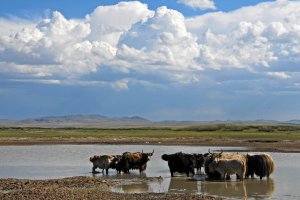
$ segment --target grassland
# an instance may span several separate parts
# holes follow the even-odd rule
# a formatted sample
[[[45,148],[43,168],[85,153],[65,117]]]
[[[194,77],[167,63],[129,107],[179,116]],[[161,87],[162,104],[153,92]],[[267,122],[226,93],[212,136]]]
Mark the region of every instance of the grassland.
[[[34,139],[39,138],[44,138],[48,139],[55,138],[123,138],[184,138],[217,139],[234,139],[238,140],[279,141],[287,140],[294,141],[300,141],[300,126],[296,125],[260,125],[238,124],[209,124],[205,125],[180,127],[138,127],[100,128],[49,128],[27,127],[0,127],[0,138],[30,138]]]

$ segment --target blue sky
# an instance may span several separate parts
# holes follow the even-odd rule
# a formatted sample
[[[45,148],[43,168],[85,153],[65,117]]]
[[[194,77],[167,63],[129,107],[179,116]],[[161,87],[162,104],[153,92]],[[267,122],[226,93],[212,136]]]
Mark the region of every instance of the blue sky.
[[[92,12],[97,6],[103,5],[114,5],[122,1],[116,0],[91,0],[87,1],[83,0],[63,0],[65,1],[57,0],[48,1],[30,0],[25,1],[13,0],[1,0],[0,15],[1,17],[16,16],[24,18],[38,17],[42,17],[48,10],[53,11],[57,10],[64,14],[65,17],[70,18],[82,18],[87,14]],[[179,3],[175,0],[159,0],[157,1],[145,0],[143,1],[139,1],[148,5],[149,9],[154,10],[161,6],[167,6],[168,8],[177,10],[186,16],[191,16],[211,12],[211,9],[195,9],[184,5]],[[246,1],[236,0],[225,1],[223,0],[215,0],[216,9],[213,11],[223,11],[228,12],[239,8],[243,6],[247,6],[254,5],[261,2],[266,2],[261,0],[244,0]]]
[[[182,0],[134,1],[85,1],[81,0],[71,1],[36,1],[1,0],[0,8],[0,119],[21,119],[45,116],[79,114],[99,114],[109,116],[139,116],[154,120],[244,120],[267,119],[283,120],[300,119],[300,73],[299,69],[300,59],[300,1],[279,0],[275,1],[242,0]]]

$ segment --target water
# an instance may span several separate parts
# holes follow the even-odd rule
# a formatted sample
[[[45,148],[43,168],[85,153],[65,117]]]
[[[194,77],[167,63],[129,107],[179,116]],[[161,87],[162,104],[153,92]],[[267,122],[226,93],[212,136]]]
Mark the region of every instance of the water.
[[[144,174],[140,175],[137,170],[129,174],[118,175],[114,170],[110,170],[108,178],[118,178],[127,179],[122,185],[112,189],[116,192],[126,192],[130,193],[147,192],[191,193],[198,193],[235,199],[247,198],[250,199],[300,199],[300,192],[298,184],[300,180],[300,153],[270,153],[274,160],[276,166],[275,171],[269,180],[250,179],[243,181],[236,180],[233,175],[231,181],[224,182],[218,181],[206,181],[204,174],[196,175],[188,178],[184,175],[180,174],[174,174],[177,176],[171,179],[168,167],[166,162],[161,159],[161,155],[165,153],[174,153],[180,151],[187,153],[203,153],[207,152],[209,148],[212,150],[227,149],[233,149],[240,150],[243,148],[225,147],[207,147],[185,146],[142,145],[35,145],[31,146],[0,146],[0,178],[44,179],[50,179],[77,176],[104,176],[101,174],[94,175],[91,173],[92,165],[89,161],[89,157],[98,154],[120,154],[126,151],[134,152],[139,151],[150,152],[154,149],[154,155],[148,164],[147,169]],[[163,177],[148,180],[138,179],[143,176],[148,177]]]

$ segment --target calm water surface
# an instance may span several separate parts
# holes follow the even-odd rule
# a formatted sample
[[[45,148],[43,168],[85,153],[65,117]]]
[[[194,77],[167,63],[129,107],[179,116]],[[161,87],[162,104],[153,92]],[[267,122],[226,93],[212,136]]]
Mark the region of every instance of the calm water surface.
[[[270,153],[274,159],[276,167],[274,172],[269,180],[263,179],[246,180],[242,182],[237,180],[233,176],[231,181],[224,182],[212,181],[206,181],[204,175],[197,175],[192,178],[188,178],[183,175],[177,174],[177,177],[171,178],[168,167],[166,162],[161,159],[161,155],[165,153],[174,153],[180,151],[188,153],[203,153],[207,152],[209,148],[212,150],[227,149],[233,149],[240,150],[243,148],[225,147],[206,147],[184,146],[140,145],[35,145],[33,146],[0,146],[0,178],[50,179],[77,176],[93,176],[91,173],[92,165],[89,161],[89,157],[98,154],[120,154],[126,151],[134,152],[139,151],[150,152],[154,149],[154,155],[148,164],[147,169],[143,175],[139,175],[138,171],[133,171],[130,175],[124,174],[118,176],[114,170],[110,170],[108,178],[125,178],[134,179],[141,176],[152,177],[156,177],[160,176],[164,179],[155,179],[152,181],[137,183],[126,182],[124,185],[114,188],[113,191],[118,192],[142,192],[199,193],[226,197],[232,199],[239,199],[243,198],[254,199],[300,199],[300,154],[296,153]],[[103,176],[101,173],[95,176]]]

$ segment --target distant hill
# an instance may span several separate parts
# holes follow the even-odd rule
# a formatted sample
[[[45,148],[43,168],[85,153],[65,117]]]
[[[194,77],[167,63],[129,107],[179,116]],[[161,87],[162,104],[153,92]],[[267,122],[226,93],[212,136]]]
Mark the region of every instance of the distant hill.
[[[69,115],[65,116],[53,116],[37,118],[32,119],[16,120],[0,120],[0,126],[11,127],[44,127],[48,128],[65,127],[89,127],[94,128],[100,127],[123,126],[147,126],[152,124],[153,122],[138,116],[128,117],[108,117],[100,115]]]
[[[264,120],[242,121],[238,121],[230,120],[222,121],[218,120],[214,121],[157,121],[155,122],[138,116],[126,117],[110,117],[99,115],[68,115],[64,116],[53,116],[37,118],[20,120],[0,120],[0,127],[34,127],[57,128],[73,127],[78,128],[95,128],[108,127],[141,126],[193,126],[207,124],[266,124],[270,125],[275,124],[279,124],[300,125],[300,120],[281,121],[269,120]]]
[[[295,120],[297,119],[293,120],[286,121],[283,123],[291,124],[295,124],[300,125],[300,120]]]

